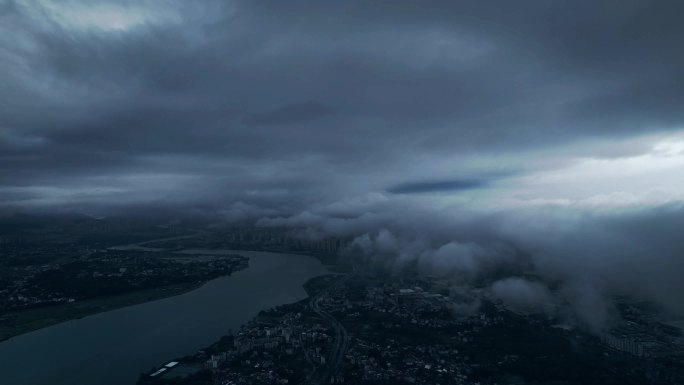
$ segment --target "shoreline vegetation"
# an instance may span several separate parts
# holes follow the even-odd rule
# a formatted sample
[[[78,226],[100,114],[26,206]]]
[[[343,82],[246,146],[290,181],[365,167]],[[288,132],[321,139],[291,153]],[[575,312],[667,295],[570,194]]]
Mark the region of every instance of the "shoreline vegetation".
[[[0,313],[0,343],[11,340],[16,337],[61,323],[109,311],[181,295],[196,290],[212,280],[225,276],[249,267],[248,261],[246,266],[239,268],[234,268],[226,274],[197,282],[177,283],[128,291],[123,293],[85,299],[68,303],[62,303]],[[108,247],[107,250],[157,252],[166,250],[162,248],[153,249],[145,246],[149,244],[183,240],[210,234],[202,230],[192,230],[190,234],[184,234],[144,240],[139,240],[133,243]]]
[[[0,342],[10,341],[15,337],[61,323],[113,310],[181,295],[197,289],[210,281],[200,283],[175,285],[133,291],[123,294],[74,302],[12,312],[0,316]]]
[[[134,291],[118,295],[96,298],[69,303],[11,312],[0,315],[0,342],[10,341],[16,337],[61,323],[131,306],[181,295],[198,289],[212,280],[208,280],[200,283],[173,285]],[[323,255],[315,253],[298,252],[298,254],[306,255],[321,261],[328,271],[335,273],[345,273],[347,269],[342,268]],[[263,251],[284,254],[292,253],[291,251],[257,248],[245,249],[234,251]],[[143,244],[149,244],[158,240],[139,242],[134,246],[139,247]],[[239,269],[232,272],[241,271]]]
[[[200,282],[175,284],[137,290],[115,295],[91,298],[70,303],[65,303],[8,312],[0,315],[0,342],[9,341],[16,337],[61,323],[109,311],[176,296],[190,292],[219,277],[214,278]],[[137,251],[150,252],[167,252],[176,253],[184,249],[192,248],[191,240],[211,234],[202,230],[193,230],[191,234],[184,234],[176,236],[144,240],[129,244],[108,247],[112,250]],[[335,261],[329,254],[302,250],[289,250],[276,247],[259,247],[254,245],[234,244],[235,252],[246,251],[262,251],[283,254],[297,253],[317,259],[325,266],[328,271],[335,273],[345,273],[349,270]],[[242,269],[234,269],[228,275]]]

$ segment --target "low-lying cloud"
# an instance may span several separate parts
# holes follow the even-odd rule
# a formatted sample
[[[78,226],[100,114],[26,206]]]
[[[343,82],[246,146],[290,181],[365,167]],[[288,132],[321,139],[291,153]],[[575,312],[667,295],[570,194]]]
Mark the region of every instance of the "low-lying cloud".
[[[405,204],[371,214],[376,208],[370,207],[356,217],[338,218],[309,213],[287,218],[262,219],[258,223],[263,226],[290,226],[309,229],[308,234],[340,236],[352,239],[344,256],[385,267],[387,271],[396,273],[410,267],[422,274],[449,279],[460,285],[466,284],[484,288],[495,298],[516,309],[562,315],[564,307],[571,309],[572,317],[583,322],[594,330],[599,330],[616,321],[613,300],[617,295],[654,302],[671,314],[684,315],[684,284],[680,278],[684,272],[684,243],[679,230],[683,228],[684,206],[674,205],[635,209],[602,211],[553,207],[484,213],[473,212],[465,209],[446,212],[410,207]]]

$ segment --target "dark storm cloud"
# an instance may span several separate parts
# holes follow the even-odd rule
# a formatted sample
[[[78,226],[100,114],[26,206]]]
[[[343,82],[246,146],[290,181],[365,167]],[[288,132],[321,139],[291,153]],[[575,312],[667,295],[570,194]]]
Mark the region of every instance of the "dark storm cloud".
[[[484,4],[480,2],[208,2],[190,7],[183,2],[4,2],[0,48],[2,103],[0,107],[0,169],[3,187],[97,188],[100,179],[139,195],[148,187],[126,184],[129,178],[161,173],[179,179],[165,187],[178,199],[186,190],[188,202],[205,199],[258,201],[268,206],[265,195],[278,207],[287,200],[295,212],[314,202],[327,203],[417,180],[445,180],[461,170],[435,169],[431,157],[460,155],[467,161],[470,156],[517,154],[556,146],[681,127],[682,31],[680,2],[587,2],[531,1]],[[84,25],[78,10],[100,4],[118,6],[143,22],[115,31]],[[265,187],[273,180],[298,188]],[[146,197],[153,200],[159,190]]]
[[[257,126],[264,125],[285,125],[300,124],[312,119],[323,117],[332,113],[331,109],[327,106],[313,102],[304,102],[279,108],[275,110],[262,113],[258,113],[252,114],[244,119],[243,122],[249,125],[253,125]]]
[[[579,2],[537,1],[491,4],[434,1],[428,4],[409,2],[238,2],[232,5],[214,4],[212,10],[200,12],[177,2],[180,23],[148,23],[118,34],[64,27],[51,19],[50,9],[39,12],[18,2],[6,2],[3,10],[2,71],[3,99],[0,127],[42,140],[45,146],[30,156],[2,158],[8,169],[25,170],[31,178],[115,169],[120,173],[150,170],[138,157],[175,154],[250,165],[254,158],[277,161],[307,155],[324,157],[305,172],[309,178],[329,174],[315,166],[362,177],[360,169],[375,164],[390,165],[403,160],[409,152],[506,151],[543,146],[564,141],[674,127],[681,122],[681,80],[684,60],[678,46],[683,36],[678,2]]]
[[[106,33],[62,26],[50,20],[50,10],[36,15],[35,9],[10,1],[2,14],[8,32],[3,42],[3,93],[7,96],[0,119],[1,127],[43,139],[45,146],[29,163],[17,158],[2,159],[9,169],[26,169],[33,178],[79,173],[74,164],[80,162],[85,176],[103,168],[134,173],[150,169],[137,158],[173,154],[248,165],[255,159],[278,161],[304,155],[323,157],[321,164],[346,175],[358,176],[360,166],[400,162],[407,152],[512,151],[578,139],[670,128],[682,122],[680,80],[684,59],[676,47],[683,36],[681,24],[673,17],[681,6],[674,2],[573,3],[534,1],[485,5],[478,2],[434,2],[428,5],[408,2],[239,2],[229,5],[216,4],[210,12],[194,11],[178,3],[181,22],[155,24],[153,20],[124,32]],[[309,178],[325,174],[314,163]]]
[[[462,191],[483,188],[487,186],[489,182],[485,180],[469,179],[459,179],[455,180],[436,181],[420,182],[413,182],[398,184],[387,189],[387,192],[395,194],[410,194],[438,192]]]

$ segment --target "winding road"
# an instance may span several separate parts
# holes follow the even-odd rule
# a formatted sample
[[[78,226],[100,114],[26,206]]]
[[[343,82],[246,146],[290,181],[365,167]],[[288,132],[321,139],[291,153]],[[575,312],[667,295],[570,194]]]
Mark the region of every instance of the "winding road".
[[[349,346],[350,339],[346,330],[340,322],[335,317],[320,306],[321,300],[327,296],[330,290],[338,286],[349,278],[346,277],[339,280],[334,284],[325,289],[320,292],[310,300],[310,305],[313,311],[326,320],[329,321],[335,330],[334,345],[327,358],[326,364],[320,366],[315,369],[310,378],[309,384],[318,384],[329,383],[329,379],[337,373],[341,364],[345,353]]]

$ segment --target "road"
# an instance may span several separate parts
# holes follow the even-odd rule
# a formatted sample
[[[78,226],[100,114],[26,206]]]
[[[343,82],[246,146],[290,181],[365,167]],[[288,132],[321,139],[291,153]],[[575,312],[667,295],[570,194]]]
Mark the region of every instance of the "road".
[[[326,360],[326,364],[320,366],[315,369],[310,378],[310,384],[318,384],[329,383],[331,377],[335,375],[339,369],[350,341],[348,333],[341,323],[331,314],[322,308],[320,304],[321,300],[327,296],[330,291],[341,284],[349,278],[346,277],[339,280],[334,284],[325,289],[320,292],[310,300],[310,305],[313,311],[326,320],[333,326],[335,333],[333,346]]]

